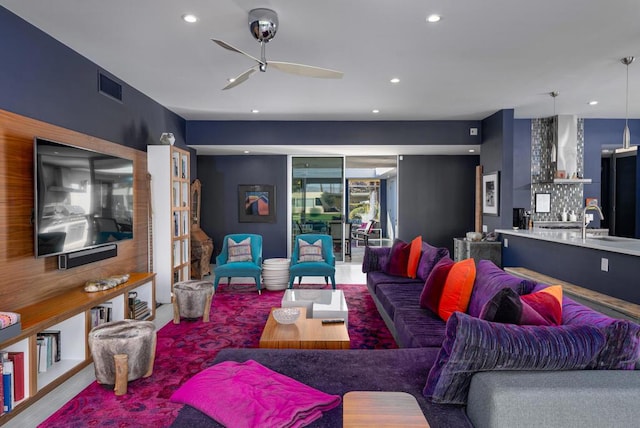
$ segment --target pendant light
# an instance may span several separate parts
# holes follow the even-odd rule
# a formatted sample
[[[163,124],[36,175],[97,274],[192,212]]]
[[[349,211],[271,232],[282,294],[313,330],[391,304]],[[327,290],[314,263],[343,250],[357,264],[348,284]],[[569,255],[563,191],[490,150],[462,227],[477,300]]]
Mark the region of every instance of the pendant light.
[[[557,136],[554,132],[551,147],[551,162],[553,163],[557,162]],[[548,93],[553,99],[553,120],[557,122],[556,111],[556,97],[560,94],[556,90]]]
[[[628,116],[629,94],[629,85],[628,72],[629,66],[636,58],[632,56],[621,58],[621,62],[626,66],[626,104],[625,125],[623,133],[623,150],[629,149],[630,145],[630,133],[628,125]]]

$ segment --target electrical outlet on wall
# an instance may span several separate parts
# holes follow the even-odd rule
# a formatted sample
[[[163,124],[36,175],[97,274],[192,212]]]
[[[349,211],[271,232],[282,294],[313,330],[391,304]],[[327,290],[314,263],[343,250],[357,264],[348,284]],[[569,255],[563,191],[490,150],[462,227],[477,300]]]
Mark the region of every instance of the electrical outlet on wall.
[[[608,272],[609,270],[609,266],[608,259],[606,258],[601,258],[601,271]]]
[[[504,238],[503,243],[505,248],[508,248],[508,239],[506,238]]]
[[[590,213],[586,213],[588,214],[585,214],[585,217],[588,222],[589,222],[593,221],[594,217],[594,214]]]
[[[488,232],[488,228],[487,225],[482,225],[482,230],[485,234],[486,233]]]

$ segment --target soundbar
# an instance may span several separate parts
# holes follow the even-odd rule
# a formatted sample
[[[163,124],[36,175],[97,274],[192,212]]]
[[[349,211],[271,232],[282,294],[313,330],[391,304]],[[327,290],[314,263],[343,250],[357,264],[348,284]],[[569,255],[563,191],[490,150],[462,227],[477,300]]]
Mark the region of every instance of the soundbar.
[[[108,244],[103,246],[62,254],[58,256],[58,270],[64,270],[79,266],[98,261],[117,256],[117,244]]]

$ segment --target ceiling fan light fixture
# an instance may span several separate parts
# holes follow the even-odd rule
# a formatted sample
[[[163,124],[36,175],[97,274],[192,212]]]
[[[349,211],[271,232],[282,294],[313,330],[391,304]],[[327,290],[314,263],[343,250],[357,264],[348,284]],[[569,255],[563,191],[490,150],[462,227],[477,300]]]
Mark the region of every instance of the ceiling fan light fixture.
[[[267,43],[275,36],[279,23],[277,13],[271,9],[261,8],[250,10],[249,15],[249,25],[252,36],[262,43]]]
[[[278,24],[277,14],[273,10],[267,9],[254,9],[249,12],[249,27],[252,34],[259,42],[261,51],[260,58],[255,57],[237,48],[222,40],[214,38],[210,40],[225,49],[242,55],[254,61],[256,64],[237,76],[226,85],[223,90],[231,89],[248,80],[255,71],[266,72],[268,68],[273,68],[282,72],[308,77],[331,79],[339,79],[343,77],[343,73],[339,71],[308,65],[273,60],[267,61],[265,52],[266,43],[274,37]]]

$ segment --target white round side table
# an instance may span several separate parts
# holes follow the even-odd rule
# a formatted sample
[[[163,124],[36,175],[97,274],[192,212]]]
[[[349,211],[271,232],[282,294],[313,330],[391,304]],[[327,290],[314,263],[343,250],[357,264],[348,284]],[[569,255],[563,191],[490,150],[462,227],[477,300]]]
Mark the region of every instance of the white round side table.
[[[273,258],[264,260],[263,263],[262,275],[264,287],[268,290],[283,290],[287,288],[289,279],[289,273],[290,259],[282,258]]]

